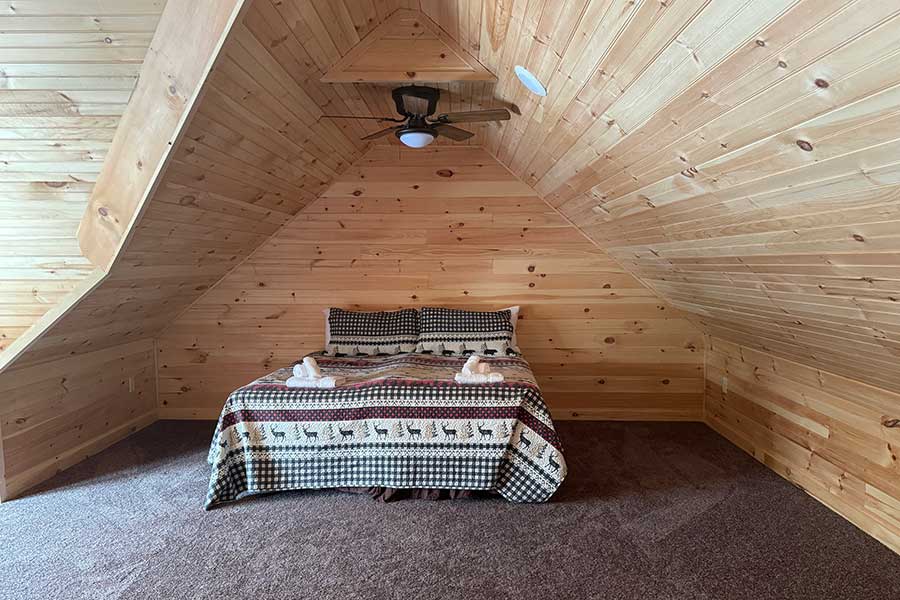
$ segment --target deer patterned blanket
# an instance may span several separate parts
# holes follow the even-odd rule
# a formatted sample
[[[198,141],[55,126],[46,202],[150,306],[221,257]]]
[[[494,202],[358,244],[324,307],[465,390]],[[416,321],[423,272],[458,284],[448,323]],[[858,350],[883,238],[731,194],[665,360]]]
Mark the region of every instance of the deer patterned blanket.
[[[493,370],[504,374],[505,382],[473,385],[459,385],[452,379],[466,359],[414,353],[375,357],[316,357],[324,374],[345,377],[345,384],[333,389],[302,389],[285,387],[291,368],[280,369],[234,391],[226,402],[218,422],[208,458],[212,471],[205,508],[253,494],[287,490],[345,487],[367,487],[492,490],[513,502],[540,502],[548,500],[567,475],[561,445],[529,364],[519,357],[485,358]]]

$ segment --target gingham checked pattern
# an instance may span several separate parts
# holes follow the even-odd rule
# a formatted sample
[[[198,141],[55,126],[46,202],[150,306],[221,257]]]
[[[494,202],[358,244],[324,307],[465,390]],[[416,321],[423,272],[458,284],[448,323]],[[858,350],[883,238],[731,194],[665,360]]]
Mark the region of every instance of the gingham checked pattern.
[[[417,351],[441,354],[461,354],[475,352],[485,354],[501,355],[518,353],[518,349],[512,345],[514,329],[511,310],[481,312],[433,307],[424,307],[421,311],[421,329]]]
[[[413,308],[387,312],[354,312],[330,307],[328,315],[328,327],[329,335],[326,341],[326,353],[351,356],[360,355],[397,354],[403,352],[410,352],[415,349],[419,332],[419,312]]]
[[[520,358],[492,359],[507,366],[508,382],[464,387],[444,378],[465,359],[404,355],[374,358],[323,358],[320,364],[327,371],[354,373],[358,383],[331,390],[286,388],[283,383],[290,370],[282,369],[233,392],[220,417],[209,455],[212,470],[206,508],[254,493],[301,489],[380,486],[398,488],[426,488],[494,490],[513,502],[541,502],[549,499],[567,475],[561,447],[548,412],[526,362]],[[386,367],[391,376],[365,380],[366,374],[384,374]]]

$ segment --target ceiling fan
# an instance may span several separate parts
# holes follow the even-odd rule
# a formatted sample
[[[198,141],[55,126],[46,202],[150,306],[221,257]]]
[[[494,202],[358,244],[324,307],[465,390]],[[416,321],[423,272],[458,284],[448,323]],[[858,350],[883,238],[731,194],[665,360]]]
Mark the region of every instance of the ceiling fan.
[[[366,141],[380,138],[393,133],[404,145],[415,148],[421,148],[431,144],[440,134],[456,141],[464,141],[475,134],[453,126],[452,123],[465,123],[510,120],[510,112],[505,109],[496,109],[439,114],[435,119],[429,118],[435,113],[440,95],[440,90],[432,87],[412,85],[395,88],[392,92],[397,111],[403,118],[358,116],[324,115],[329,118],[371,119],[382,121],[401,123],[361,138]]]

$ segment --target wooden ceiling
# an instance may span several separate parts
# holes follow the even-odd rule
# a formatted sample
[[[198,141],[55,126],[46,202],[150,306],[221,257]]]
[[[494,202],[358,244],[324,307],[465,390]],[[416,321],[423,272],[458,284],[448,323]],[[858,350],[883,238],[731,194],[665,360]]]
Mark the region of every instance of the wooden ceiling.
[[[900,140],[900,5],[876,0],[640,1],[595,0],[496,2],[473,1],[460,3],[422,2],[422,10],[467,45],[499,79],[492,102],[515,105],[522,116],[485,129],[484,144],[495,156],[665,299],[694,315],[696,323],[715,335],[883,387],[900,390],[900,175],[897,159]],[[551,92],[543,99],[525,92],[509,71],[521,63],[537,74]],[[481,25],[473,28],[471,15],[481,15]]]
[[[499,80],[440,82],[443,112],[505,106],[516,113],[510,122],[472,125],[476,136],[463,144],[482,145],[643,281],[713,334],[885,387],[900,388],[900,284],[896,150],[900,134],[896,85],[900,82],[900,7],[882,0],[737,0],[730,2],[670,0],[457,0],[255,0],[231,35],[189,131],[140,228],[149,234],[132,241],[130,251],[145,271],[158,260],[178,262],[179,307],[194,298],[187,286],[205,287],[316,196],[366,148],[358,138],[382,128],[375,122],[323,118],[323,114],[391,115],[390,83],[322,83],[322,76],[398,9],[420,10]],[[528,67],[550,90],[544,99],[528,93],[511,73],[517,63]]]
[[[0,350],[4,349],[89,274],[93,266],[82,257],[75,234],[78,224],[118,124],[127,104],[166,0],[44,0],[1,3],[0,8]]]

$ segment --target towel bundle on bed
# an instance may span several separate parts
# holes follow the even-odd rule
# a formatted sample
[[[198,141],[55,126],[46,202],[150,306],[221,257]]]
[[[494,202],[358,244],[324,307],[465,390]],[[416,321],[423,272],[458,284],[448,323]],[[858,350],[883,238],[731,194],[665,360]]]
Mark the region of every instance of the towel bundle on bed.
[[[319,388],[328,389],[333,388],[343,383],[343,379],[339,377],[323,376],[320,368],[314,357],[307,355],[302,362],[298,363],[293,366],[293,376],[287,379],[285,384],[287,387],[310,388]]]
[[[490,367],[487,363],[481,362],[481,357],[477,355],[471,355],[466,362],[459,373],[455,374],[455,382],[462,384],[476,384],[502,382],[504,379],[502,373],[491,372]]]

